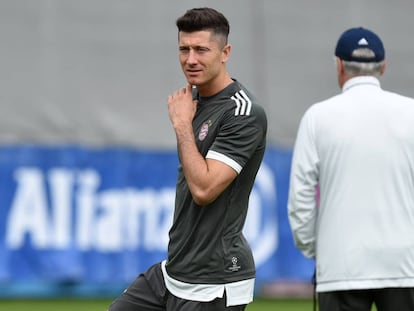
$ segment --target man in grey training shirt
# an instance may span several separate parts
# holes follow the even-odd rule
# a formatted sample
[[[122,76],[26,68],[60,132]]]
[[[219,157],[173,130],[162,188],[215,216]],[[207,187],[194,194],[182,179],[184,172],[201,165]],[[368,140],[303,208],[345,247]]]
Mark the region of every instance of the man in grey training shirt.
[[[177,20],[179,53],[179,59],[188,84],[168,97],[169,116],[176,135],[180,163],[177,182],[174,218],[169,234],[168,259],[151,267],[137,278],[111,306],[109,311],[156,310],[180,311],[223,310],[243,310],[253,298],[255,275],[255,266],[251,249],[242,232],[247,213],[249,196],[265,151],[267,124],[265,112],[246,88],[230,76],[226,68],[231,49],[228,43],[229,23],[221,13],[211,8],[195,8],[188,11]]]

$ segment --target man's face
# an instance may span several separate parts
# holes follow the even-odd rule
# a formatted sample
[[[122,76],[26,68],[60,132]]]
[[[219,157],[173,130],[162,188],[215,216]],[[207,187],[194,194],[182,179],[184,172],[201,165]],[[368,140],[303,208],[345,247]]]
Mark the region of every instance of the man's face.
[[[229,52],[228,45],[224,46],[218,36],[212,35],[210,31],[197,31],[195,32],[179,32],[179,59],[183,71],[189,84],[199,86],[205,86],[212,82],[224,69],[223,64],[227,61]]]

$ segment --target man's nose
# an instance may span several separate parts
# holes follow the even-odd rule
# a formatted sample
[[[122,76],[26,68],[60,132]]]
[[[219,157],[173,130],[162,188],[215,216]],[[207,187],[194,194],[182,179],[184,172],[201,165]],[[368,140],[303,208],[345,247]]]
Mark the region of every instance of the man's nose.
[[[197,59],[196,54],[194,50],[190,50],[188,54],[187,63],[192,64],[193,64],[197,63]]]

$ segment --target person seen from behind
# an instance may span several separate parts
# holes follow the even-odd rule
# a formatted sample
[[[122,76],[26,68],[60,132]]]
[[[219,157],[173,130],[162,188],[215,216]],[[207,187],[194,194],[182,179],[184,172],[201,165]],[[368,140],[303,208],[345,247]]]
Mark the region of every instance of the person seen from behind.
[[[364,27],[350,28],[340,36],[335,49],[337,76],[341,93],[311,106],[305,113],[300,123],[293,152],[288,207],[288,215],[295,243],[306,257],[315,258],[316,266],[316,290],[318,294],[319,311],[370,311],[374,303],[378,311],[414,311],[414,99],[382,89],[379,79],[385,72],[385,52],[383,44],[378,35]],[[320,202],[317,208],[316,195],[319,187]]]

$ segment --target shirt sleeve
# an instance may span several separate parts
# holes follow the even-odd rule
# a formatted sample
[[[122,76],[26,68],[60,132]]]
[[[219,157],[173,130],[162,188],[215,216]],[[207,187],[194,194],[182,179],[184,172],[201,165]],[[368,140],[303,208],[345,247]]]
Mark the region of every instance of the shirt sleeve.
[[[247,116],[235,116],[233,111],[229,111],[224,119],[219,132],[206,157],[222,161],[233,168],[238,173],[240,173],[243,167],[256,151],[261,148],[265,148],[265,140],[267,128],[267,121],[264,110],[257,106],[253,106],[251,115]]]
[[[290,181],[288,204],[288,216],[295,243],[306,257],[315,257],[316,225],[317,211],[317,189],[319,177],[319,159],[316,146],[312,114],[312,109],[309,109],[303,117],[300,123],[296,140],[293,152]]]
[[[221,153],[217,152],[213,150],[209,150],[206,156],[206,158],[214,159],[222,162],[233,168],[237,173],[238,174],[241,172],[242,168],[242,167],[239,163],[235,161],[231,158]]]

